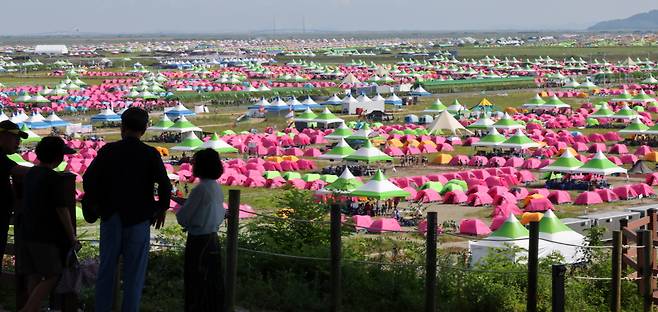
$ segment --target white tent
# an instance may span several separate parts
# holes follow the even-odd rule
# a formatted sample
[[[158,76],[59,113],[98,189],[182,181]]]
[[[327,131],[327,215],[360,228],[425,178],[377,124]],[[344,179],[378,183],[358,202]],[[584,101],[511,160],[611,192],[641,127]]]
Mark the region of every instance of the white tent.
[[[440,130],[446,130],[453,134],[457,134],[458,131],[462,131],[468,134],[474,134],[467,129],[456,119],[447,111],[443,111],[439,116],[439,117],[435,119],[429,127],[430,134],[434,134]]]

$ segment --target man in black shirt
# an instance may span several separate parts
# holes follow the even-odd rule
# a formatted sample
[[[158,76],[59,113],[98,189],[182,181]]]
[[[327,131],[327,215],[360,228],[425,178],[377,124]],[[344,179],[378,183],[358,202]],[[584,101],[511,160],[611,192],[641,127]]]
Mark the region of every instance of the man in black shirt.
[[[40,164],[29,169],[24,180],[24,193],[20,224],[21,240],[17,254],[20,258],[17,268],[19,272],[28,276],[29,298],[21,311],[38,311],[45,298],[49,295],[58,280],[64,266],[66,254],[76,243],[74,227],[69,211],[71,203],[67,203],[66,194],[62,194],[58,186],[62,183],[62,176],[53,170],[63,161],[65,154],[72,154],[76,152],[68,147],[60,137],[50,136],[42,139],[36,147],[36,154]]]
[[[108,144],[101,148],[83,176],[85,197],[89,196],[88,201],[96,206],[101,217],[100,234],[100,264],[96,282],[95,311],[99,312],[110,311],[112,307],[114,283],[114,277],[117,267],[119,256],[123,255],[123,267],[124,287],[122,311],[138,311],[147,265],[150,237],[150,225],[154,224],[157,230],[164,222],[165,214],[170,205],[171,187],[161,156],[156,149],[140,141],[146,130],[148,115],[143,109],[131,107],[122,114],[121,136],[122,140]],[[157,184],[159,201],[155,201],[153,191]]]
[[[10,176],[24,175],[27,170],[27,168],[18,165],[6,156],[17,152],[21,138],[27,138],[27,133],[20,131],[19,126],[8,120],[0,122],[0,260],[2,259],[4,255],[7,240],[8,228],[12,211],[14,210],[14,193],[12,189],[12,185],[10,180]],[[0,261],[0,274],[2,271],[2,266]]]

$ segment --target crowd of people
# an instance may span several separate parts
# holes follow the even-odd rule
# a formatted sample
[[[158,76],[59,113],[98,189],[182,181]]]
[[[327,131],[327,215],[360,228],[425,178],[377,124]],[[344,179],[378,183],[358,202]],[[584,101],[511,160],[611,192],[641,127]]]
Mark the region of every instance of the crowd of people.
[[[409,167],[418,166],[420,165],[425,166],[429,164],[429,160],[427,156],[422,155],[424,156],[405,155],[400,158],[400,167]]]
[[[100,218],[100,259],[95,287],[95,311],[112,311],[115,295],[115,278],[121,255],[123,279],[122,311],[139,311],[147,268],[151,225],[158,229],[163,225],[171,199],[182,205],[177,214],[177,222],[188,232],[185,249],[184,286],[185,311],[221,311],[223,304],[223,278],[221,273],[220,248],[217,231],[224,219],[223,194],[220,186],[216,181],[224,171],[219,154],[210,148],[196,152],[192,158],[194,175],[200,179],[200,183],[190,191],[187,199],[182,198],[179,187],[173,189],[158,150],[140,141],[148,124],[148,113],[140,108],[130,108],[121,115],[121,140],[107,144],[101,148],[84,175],[82,208],[85,220],[92,223]],[[70,259],[80,247],[71,214],[75,206],[74,186],[68,190],[63,182],[65,175],[53,170],[64,160],[64,155],[74,153],[60,136],[47,136],[39,142],[35,151],[39,163],[31,168],[22,167],[6,157],[18,150],[21,138],[26,138],[27,134],[11,121],[2,121],[0,125],[0,196],[4,197],[0,204],[0,256],[4,255],[9,225],[13,218],[17,277],[25,276],[27,283],[27,297],[19,307],[19,311],[40,311],[45,300],[56,289],[66,292],[76,290],[61,288],[67,279],[65,275],[73,270]],[[157,188],[157,199],[152,195]]]

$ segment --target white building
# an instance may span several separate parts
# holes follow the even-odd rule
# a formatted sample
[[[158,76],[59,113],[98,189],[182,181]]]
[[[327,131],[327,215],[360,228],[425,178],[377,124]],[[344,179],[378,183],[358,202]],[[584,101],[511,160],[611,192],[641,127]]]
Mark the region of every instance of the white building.
[[[36,45],[35,50],[34,48],[34,53],[37,54],[57,55],[68,54],[68,48],[64,45]]]

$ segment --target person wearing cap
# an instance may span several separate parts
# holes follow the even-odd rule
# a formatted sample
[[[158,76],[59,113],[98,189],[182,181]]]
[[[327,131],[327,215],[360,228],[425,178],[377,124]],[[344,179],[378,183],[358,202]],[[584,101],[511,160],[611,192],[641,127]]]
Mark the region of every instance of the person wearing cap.
[[[21,177],[27,172],[27,168],[18,165],[13,161],[6,156],[16,153],[19,147],[21,138],[24,139],[28,137],[28,134],[20,130],[16,124],[8,120],[0,122],[0,260],[4,256],[7,240],[8,229],[12,212],[14,209],[14,194],[10,177],[16,178]],[[0,274],[2,270],[2,266],[0,266]]]
[[[20,232],[21,242],[18,246],[18,255],[20,259],[17,270],[21,273],[26,275],[28,280],[28,299],[21,311],[39,311],[44,300],[51,292],[63,270],[66,256],[69,250],[77,244],[74,227],[65,196],[59,192],[59,185],[62,181],[59,173],[54,170],[64,160],[64,155],[76,153],[59,137],[51,136],[42,139],[38,144],[35,150],[39,164],[29,169],[24,179],[23,187],[23,202],[20,221]]]
[[[97,277],[95,293],[95,312],[108,312],[112,309],[115,273],[117,269],[119,256],[123,256],[123,282],[122,311],[138,311],[146,274],[150,237],[150,224],[158,228],[164,223],[165,214],[169,207],[172,187],[159,152],[154,148],[140,141],[146,130],[149,114],[141,108],[129,107],[121,116],[121,140],[107,144],[101,148],[83,176],[83,185],[86,199],[91,204],[96,203],[101,220],[100,227],[100,261]],[[153,192],[156,185],[158,190],[158,201],[154,199]]]

